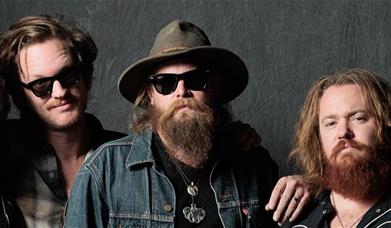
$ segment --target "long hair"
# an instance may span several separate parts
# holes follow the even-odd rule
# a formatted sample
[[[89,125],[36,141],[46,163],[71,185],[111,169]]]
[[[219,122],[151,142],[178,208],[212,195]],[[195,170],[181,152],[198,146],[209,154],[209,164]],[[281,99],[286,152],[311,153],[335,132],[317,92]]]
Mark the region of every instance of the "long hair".
[[[332,86],[340,86],[350,84],[354,84],[359,87],[363,95],[369,113],[374,119],[378,141],[381,144],[385,144],[390,143],[391,111],[391,87],[385,80],[373,73],[362,69],[349,69],[333,74],[323,76],[314,83],[308,94],[303,107],[300,113],[298,122],[295,131],[293,148],[290,154],[290,158],[293,158],[302,172],[305,179],[312,187],[311,191],[315,194],[319,194],[323,188],[321,181],[324,169],[324,163],[322,155],[323,151],[319,131],[319,112],[320,100],[326,90]]]
[[[131,114],[132,118],[129,128],[131,132],[136,133],[140,133],[148,128],[152,127],[151,122],[152,124],[152,114],[150,108],[149,109],[150,101],[149,95],[148,93],[149,87],[150,86],[146,85],[139,91],[139,93],[135,100]]]
[[[59,18],[47,15],[29,16],[21,19],[10,27],[1,37],[0,42],[0,75],[5,81],[6,90],[10,93],[16,106],[20,109],[25,105],[25,97],[19,82],[19,75],[21,71],[20,62],[20,51],[24,48],[37,43],[43,42],[51,38],[56,38],[62,41],[65,47],[70,54],[74,65],[80,66],[83,79],[88,89],[90,88],[93,71],[93,63],[97,55],[97,48],[91,37],[88,33],[83,32],[74,25],[66,22]]]

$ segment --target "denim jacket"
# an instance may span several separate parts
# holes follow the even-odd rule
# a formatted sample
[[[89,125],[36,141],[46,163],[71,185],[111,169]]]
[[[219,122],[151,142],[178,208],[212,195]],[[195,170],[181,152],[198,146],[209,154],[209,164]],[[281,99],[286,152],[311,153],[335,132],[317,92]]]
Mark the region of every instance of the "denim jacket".
[[[139,135],[131,135],[121,139],[104,144],[87,160],[81,169],[75,182],[67,208],[65,226],[70,228],[81,227],[174,227],[175,209],[175,194],[174,189],[168,178],[156,168],[155,160],[151,150],[152,132],[145,132]],[[266,150],[259,148],[259,150],[238,153],[225,151],[226,156],[220,159],[214,166],[209,177],[210,184],[214,192],[220,218],[224,227],[274,227],[271,216],[264,211],[264,207],[268,200],[271,192],[278,177],[278,168]]]

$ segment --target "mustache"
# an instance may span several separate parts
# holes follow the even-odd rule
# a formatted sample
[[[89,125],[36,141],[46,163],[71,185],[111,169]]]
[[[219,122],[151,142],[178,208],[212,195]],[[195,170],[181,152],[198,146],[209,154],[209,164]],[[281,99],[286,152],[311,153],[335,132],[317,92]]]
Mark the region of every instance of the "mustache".
[[[52,101],[49,106],[49,109],[55,108],[55,107],[63,105],[69,103],[73,103],[77,101],[77,98],[71,94],[70,93],[66,93],[63,98],[57,99]]]
[[[351,147],[355,149],[360,151],[366,148],[366,146],[365,145],[358,142],[354,140],[348,139],[344,139],[340,141],[333,147],[332,152],[331,158],[335,158],[342,150],[346,148],[346,144],[347,144]]]
[[[186,107],[193,110],[202,112],[206,112],[210,111],[210,108],[206,105],[200,102],[193,99],[179,99],[181,100],[177,100],[171,104],[169,108],[167,109],[166,113],[173,115],[180,109]]]

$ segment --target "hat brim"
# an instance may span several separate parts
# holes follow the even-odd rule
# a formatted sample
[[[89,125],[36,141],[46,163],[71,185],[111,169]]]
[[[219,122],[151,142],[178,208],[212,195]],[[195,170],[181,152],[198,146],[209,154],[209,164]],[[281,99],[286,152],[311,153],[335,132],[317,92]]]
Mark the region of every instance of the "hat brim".
[[[222,104],[226,104],[241,94],[247,86],[248,80],[248,72],[245,63],[234,53],[225,49],[207,46],[201,46],[182,50],[151,57],[147,57],[138,61],[127,68],[122,74],[119,79],[118,88],[122,96],[133,103],[138,95],[140,89],[146,85],[148,75],[152,74],[154,69],[160,64],[167,61],[181,59],[188,60],[195,64],[217,72],[221,75],[221,91],[219,103]]]

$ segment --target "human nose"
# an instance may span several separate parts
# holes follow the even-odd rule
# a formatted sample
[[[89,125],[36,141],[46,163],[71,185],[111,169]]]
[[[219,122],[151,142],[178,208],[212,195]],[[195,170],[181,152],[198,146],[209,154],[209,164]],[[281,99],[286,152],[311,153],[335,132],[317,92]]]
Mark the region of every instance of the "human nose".
[[[178,98],[182,98],[191,96],[191,92],[186,86],[184,80],[179,80],[178,83],[175,93],[176,97]]]
[[[354,137],[354,134],[350,126],[348,121],[346,120],[342,120],[344,121],[340,121],[340,123],[338,125],[338,139],[350,139]]]
[[[63,87],[59,81],[55,80],[53,83],[51,95],[54,98],[63,98],[65,96],[67,89],[68,88]]]

